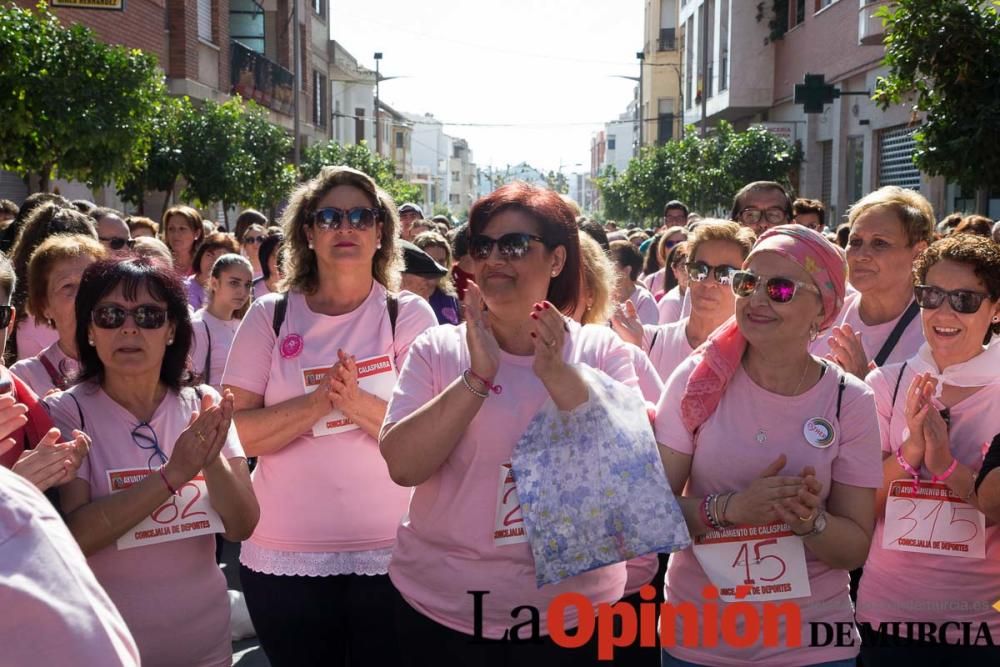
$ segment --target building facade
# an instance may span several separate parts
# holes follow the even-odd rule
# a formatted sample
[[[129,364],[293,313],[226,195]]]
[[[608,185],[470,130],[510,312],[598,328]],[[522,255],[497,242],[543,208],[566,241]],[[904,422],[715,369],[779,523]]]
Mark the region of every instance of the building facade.
[[[643,125],[641,134],[643,145],[661,145],[669,140],[680,137],[683,131],[681,113],[684,102],[681,55],[684,47],[678,28],[678,0],[646,0],[645,4],[642,70],[642,107],[640,115]]]
[[[363,140],[373,151],[375,146],[374,101],[375,72],[359,64],[356,58],[348,52],[336,40],[329,40],[329,76],[331,87],[331,97],[332,119],[331,138],[339,144],[360,144]]]

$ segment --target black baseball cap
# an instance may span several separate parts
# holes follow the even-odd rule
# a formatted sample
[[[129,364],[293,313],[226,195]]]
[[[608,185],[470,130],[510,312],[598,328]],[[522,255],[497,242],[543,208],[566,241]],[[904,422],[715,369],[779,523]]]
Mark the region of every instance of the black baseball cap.
[[[439,278],[447,274],[448,270],[439,264],[428,254],[423,250],[414,244],[404,240],[397,240],[397,243],[402,247],[405,267],[403,272],[424,277],[433,278]]]
[[[423,219],[423,213],[422,208],[418,205],[414,203],[410,202],[406,202],[399,207],[398,213],[410,212],[408,211],[416,212]]]

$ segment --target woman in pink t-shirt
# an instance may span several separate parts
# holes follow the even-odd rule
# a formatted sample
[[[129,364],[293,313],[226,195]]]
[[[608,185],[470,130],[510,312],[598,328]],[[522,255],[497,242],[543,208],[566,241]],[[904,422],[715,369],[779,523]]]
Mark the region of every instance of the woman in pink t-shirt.
[[[844,307],[829,336],[821,336],[810,348],[812,353],[833,360],[855,376],[863,379],[873,367],[906,360],[914,354],[923,342],[910,274],[912,263],[932,239],[935,222],[933,209],[928,201],[916,191],[895,186],[885,186],[859,200],[849,210],[850,234],[846,250],[850,283],[858,291],[846,298]]]
[[[136,641],[144,665],[218,667],[231,664],[230,615],[225,580],[215,561],[215,532],[237,542],[252,533],[258,514],[245,457],[231,422],[234,401],[229,394],[222,398],[208,386],[183,387],[188,375],[185,365],[192,333],[183,287],[176,273],[156,262],[145,259],[102,260],[85,269],[76,300],[77,337],[81,366],[78,384],[45,399],[55,422],[65,435],[76,429],[90,434],[95,444],[73,480],[60,490],[67,526],[80,545],[94,573],[120,611]]]
[[[626,340],[647,350],[650,359],[663,381],[667,380],[676,367],[715,330],[733,316],[735,297],[729,286],[731,274],[741,266],[756,240],[751,229],[730,221],[708,219],[701,222],[688,241],[689,260],[685,267],[689,280],[688,287],[691,303],[691,312],[689,316],[667,325],[647,325],[640,329],[635,326],[635,320],[620,312],[612,320],[614,328]]]
[[[664,665],[854,665],[859,641],[855,632],[852,646],[809,646],[811,622],[850,629],[854,617],[848,593],[848,571],[859,566],[867,555],[874,521],[874,493],[879,484],[877,423],[872,392],[862,381],[808,354],[808,341],[835,321],[844,300],[846,266],[839,252],[819,234],[799,225],[782,225],[764,232],[740,271],[732,273],[732,289],[736,295],[735,318],[709,336],[708,342],[671,374],[657,410],[655,430],[670,483],[680,499],[695,545],[670,557],[666,583],[667,605],[693,604],[715,617],[712,607],[718,603],[722,621],[690,628],[681,615],[672,617],[673,627],[661,627]],[[786,605],[796,612],[769,631],[766,622],[736,626],[727,607],[737,605],[760,622],[770,605]]]
[[[1000,530],[983,516],[976,479],[989,443],[998,431],[997,408],[1000,403],[1000,343],[982,346],[1000,332],[1000,249],[992,240],[970,235],[955,235],[936,242],[917,258],[914,268],[915,293],[927,342],[910,360],[873,371],[867,380],[875,390],[882,437],[884,483],[878,494],[879,517],[858,593],[858,620],[864,622],[862,657],[865,665],[934,664],[939,665],[1000,664],[1000,614],[990,607],[1000,598]],[[927,637],[921,623],[935,628]]]
[[[189,206],[181,205],[169,208],[163,215],[161,227],[162,240],[170,249],[174,259],[174,268],[183,278],[198,272],[198,266],[194,263],[195,255],[204,237],[204,232],[201,215],[197,210]]]
[[[187,290],[189,305],[195,312],[203,307],[207,299],[207,288],[211,278],[213,265],[218,258],[225,254],[239,254],[239,246],[232,236],[226,233],[216,232],[206,236],[196,252],[194,258],[194,273],[183,279]]]
[[[252,480],[261,505],[261,519],[253,536],[241,546],[241,580],[251,616],[262,646],[273,666],[313,664],[395,664],[401,649],[390,627],[395,593],[387,575],[397,528],[406,511],[411,491],[393,484],[375,441],[398,373],[413,339],[437,322],[429,303],[407,291],[394,295],[402,263],[397,238],[398,221],[394,202],[367,175],[346,167],[328,167],[296,190],[283,217],[287,292],[256,299],[240,326],[229,355],[222,383],[236,395],[236,423],[248,455],[258,457]]]
[[[200,382],[221,390],[224,368],[237,330],[249,304],[252,285],[252,266],[245,257],[232,253],[221,255],[213,264],[208,285],[207,300],[204,306],[191,316],[194,335],[191,352],[191,369]]]
[[[561,314],[574,312],[580,300],[581,268],[577,229],[572,211],[555,192],[517,182],[500,188],[476,203],[470,213],[469,246],[477,281],[470,282],[464,300],[466,321],[457,327],[436,327],[414,343],[386,415],[380,446],[394,481],[415,487],[407,519],[399,529],[389,575],[398,590],[397,628],[411,664],[477,664],[488,659],[500,664],[589,664],[595,661],[593,645],[574,651],[558,648],[547,636],[547,606],[556,595],[570,591],[583,594],[595,604],[619,600],[627,578],[624,562],[575,576],[554,585],[536,586],[534,562],[521,519],[509,463],[516,443],[537,411],[550,399],[559,410],[569,411],[588,401],[588,387],[571,364],[587,364],[632,387],[637,382],[629,350],[607,326],[579,325]],[[503,642],[522,604],[538,609],[540,643]],[[491,591],[478,605],[469,590]],[[568,629],[577,625],[575,611],[569,611],[564,622]]]
[[[56,235],[43,242],[33,254],[28,269],[29,285],[27,307],[32,316],[58,332],[58,340],[34,357],[23,359],[12,366],[11,371],[28,384],[37,395],[44,396],[54,389],[63,391],[73,383],[78,367],[78,354],[75,340],[76,328],[75,299],[83,272],[90,264],[108,255],[104,246],[89,236],[77,235]]]

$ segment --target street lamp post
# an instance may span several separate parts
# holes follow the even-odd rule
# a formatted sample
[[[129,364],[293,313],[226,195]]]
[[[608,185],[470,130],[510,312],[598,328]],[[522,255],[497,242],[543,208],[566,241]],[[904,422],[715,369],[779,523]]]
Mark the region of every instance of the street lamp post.
[[[380,115],[379,90],[380,76],[380,62],[383,56],[382,52],[375,52],[374,56],[376,68],[375,108],[374,110],[375,120],[376,146],[376,154],[381,155],[381,138]]]
[[[640,153],[644,143],[644,127],[645,121],[643,108],[644,104],[643,82],[644,60],[644,52],[641,51],[636,53],[636,56],[639,61],[639,75],[638,79],[639,91],[639,107],[637,111],[637,116],[639,120],[639,149]]]

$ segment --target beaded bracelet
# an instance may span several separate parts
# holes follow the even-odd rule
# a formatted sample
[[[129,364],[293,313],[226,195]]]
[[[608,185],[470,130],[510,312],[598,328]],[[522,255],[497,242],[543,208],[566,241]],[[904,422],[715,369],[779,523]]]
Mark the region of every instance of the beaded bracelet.
[[[464,385],[471,393],[480,398],[485,399],[489,397],[489,393],[480,391],[473,387],[471,383],[469,382],[468,375],[472,371],[468,370],[464,370],[462,374],[462,380]]]
[[[168,489],[171,495],[176,495],[179,493],[171,485],[168,480],[161,466],[158,471],[164,483]]]
[[[715,494],[708,494],[703,500],[701,504],[701,517],[704,524],[710,528],[715,528],[709,511],[709,507]]]

